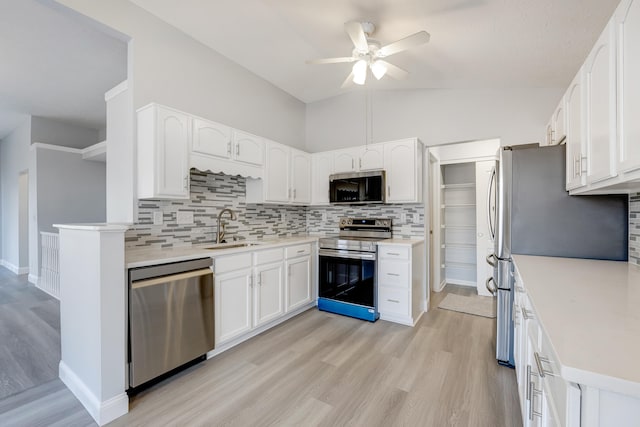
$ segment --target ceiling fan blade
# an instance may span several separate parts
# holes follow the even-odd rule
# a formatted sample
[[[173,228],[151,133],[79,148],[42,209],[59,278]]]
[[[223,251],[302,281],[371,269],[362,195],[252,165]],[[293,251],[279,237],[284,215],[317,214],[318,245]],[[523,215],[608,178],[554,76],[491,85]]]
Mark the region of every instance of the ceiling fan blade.
[[[309,64],[323,64],[344,63],[353,62],[357,60],[356,58],[350,57],[336,57],[332,58],[327,58],[317,59],[307,60],[306,63]]]
[[[361,24],[356,21],[350,21],[344,24],[345,30],[349,36],[358,51],[367,52],[369,48],[367,40]]]
[[[382,63],[386,68],[386,74],[398,80],[404,79],[408,76],[409,72],[401,68],[386,61],[382,60],[377,60],[378,63]]]
[[[394,54],[411,48],[428,42],[430,38],[430,34],[425,31],[421,31],[411,35],[382,47],[376,52],[376,56],[382,58],[389,56]]]
[[[353,85],[354,85],[353,80],[353,72],[351,72],[347,77],[341,86],[342,89],[350,87]]]

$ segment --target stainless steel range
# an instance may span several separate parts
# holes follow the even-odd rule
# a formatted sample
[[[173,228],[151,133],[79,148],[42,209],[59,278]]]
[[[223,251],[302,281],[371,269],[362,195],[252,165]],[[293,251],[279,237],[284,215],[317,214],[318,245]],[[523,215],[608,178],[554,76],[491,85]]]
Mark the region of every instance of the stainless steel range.
[[[323,238],[319,240],[319,291],[318,306],[320,310],[327,311],[375,322],[379,317],[377,309],[377,242],[392,237],[392,220],[388,218],[341,218],[339,224],[339,233],[338,237]]]

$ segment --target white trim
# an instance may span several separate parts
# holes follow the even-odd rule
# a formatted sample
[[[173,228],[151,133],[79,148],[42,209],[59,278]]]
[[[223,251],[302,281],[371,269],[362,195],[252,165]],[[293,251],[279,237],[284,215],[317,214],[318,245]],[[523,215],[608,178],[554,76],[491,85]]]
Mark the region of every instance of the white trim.
[[[29,274],[28,277],[28,282],[31,283],[37,287],[38,287],[39,281],[40,278],[34,274]]]
[[[0,265],[8,269],[12,272],[17,275],[21,275],[28,274],[29,272],[29,268],[27,267],[19,267],[13,264],[6,260],[2,259],[1,261],[0,259]]]
[[[62,361],[59,363],[59,377],[62,381],[81,403],[97,423],[101,426],[106,424],[128,413],[129,405],[128,397],[126,392],[101,402],[78,376]]]
[[[104,155],[106,157],[107,145],[106,140],[82,149],[82,157],[84,160],[105,161]],[[102,160],[98,160],[100,156],[104,156]]]
[[[109,101],[120,94],[124,92],[128,89],[128,80],[124,80],[124,81],[117,85],[113,88],[106,92],[104,96],[105,102]]]
[[[82,155],[84,149],[73,148],[64,146],[35,142],[30,145],[31,150],[38,149],[45,149],[70,153]]]

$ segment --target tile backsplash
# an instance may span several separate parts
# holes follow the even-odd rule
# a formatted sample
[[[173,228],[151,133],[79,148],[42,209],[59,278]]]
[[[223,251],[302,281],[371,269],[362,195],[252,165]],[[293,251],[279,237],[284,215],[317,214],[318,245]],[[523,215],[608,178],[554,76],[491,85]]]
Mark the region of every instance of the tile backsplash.
[[[629,262],[640,266],[640,193],[630,194],[629,201]]]
[[[246,179],[242,177],[208,173],[191,170],[191,199],[187,201],[167,200],[139,200],[138,220],[126,234],[126,248],[187,246],[193,244],[214,242],[218,215],[223,208],[230,208],[236,213],[237,219],[232,221],[226,213],[223,218],[226,229],[226,240],[230,241],[235,237],[239,239],[260,239],[266,237],[282,237],[306,233],[306,207],[251,205],[246,205]],[[177,212],[193,212],[193,224],[177,224]],[[153,213],[161,211],[163,216],[163,225],[153,225]]]
[[[390,217],[393,221],[393,237],[424,237],[424,205],[381,205],[308,207],[300,206],[260,205],[246,205],[246,179],[242,177],[208,173],[192,170],[191,175],[191,200],[139,200],[138,205],[138,218],[136,222],[126,234],[126,248],[155,247],[173,247],[214,242],[218,215],[223,208],[231,208],[236,214],[238,219],[232,220],[225,213],[226,240],[231,241],[234,237],[238,239],[257,239],[272,237],[282,237],[303,234],[325,235],[338,233],[338,219],[343,216],[364,217]],[[178,212],[185,212],[193,215],[193,222],[189,224],[178,224]],[[153,225],[153,217],[155,212],[162,212],[163,225]]]

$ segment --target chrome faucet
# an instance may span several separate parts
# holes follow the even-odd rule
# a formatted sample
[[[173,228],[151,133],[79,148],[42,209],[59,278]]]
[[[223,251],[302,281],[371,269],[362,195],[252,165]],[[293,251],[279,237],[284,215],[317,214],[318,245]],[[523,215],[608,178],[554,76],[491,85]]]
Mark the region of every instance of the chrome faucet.
[[[222,215],[227,211],[230,215],[230,219],[232,220],[236,220],[236,214],[231,209],[227,208],[225,208],[219,213],[217,221],[216,243],[221,243],[223,240],[225,234],[224,225],[223,223],[222,225]],[[222,232],[221,230],[222,227]]]

